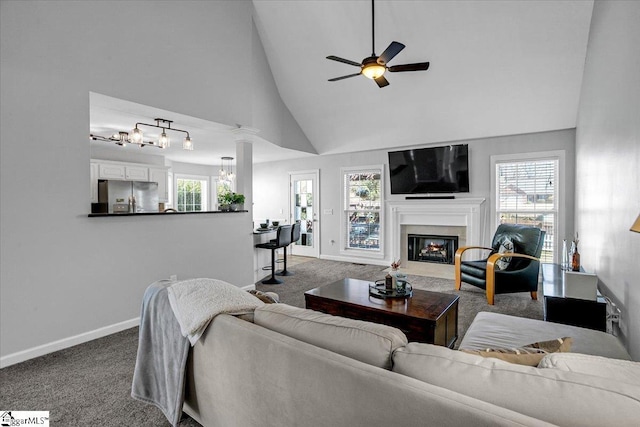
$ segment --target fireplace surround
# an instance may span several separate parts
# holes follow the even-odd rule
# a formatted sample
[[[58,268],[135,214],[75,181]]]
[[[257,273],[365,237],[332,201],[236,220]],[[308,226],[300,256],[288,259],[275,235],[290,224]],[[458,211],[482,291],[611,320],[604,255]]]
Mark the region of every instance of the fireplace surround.
[[[460,246],[480,246],[483,242],[485,223],[484,198],[459,198],[448,200],[424,200],[389,202],[391,249],[392,259],[408,262],[407,244],[406,240],[409,234],[422,234],[452,236],[458,236]]]

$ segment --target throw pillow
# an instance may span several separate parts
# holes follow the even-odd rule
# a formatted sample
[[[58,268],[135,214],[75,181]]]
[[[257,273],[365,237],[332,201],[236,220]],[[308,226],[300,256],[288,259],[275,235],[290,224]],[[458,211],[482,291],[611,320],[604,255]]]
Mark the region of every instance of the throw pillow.
[[[556,352],[569,352],[572,344],[572,338],[565,337],[554,340],[534,343],[517,348],[488,348],[484,350],[460,350],[466,353],[478,355],[484,357],[496,358],[502,360],[513,363],[530,366],[538,366],[544,357],[548,354]]]
[[[514,244],[509,238],[505,238],[500,245],[498,252],[499,254],[512,253],[514,252]],[[495,266],[500,270],[505,270],[509,265],[511,261],[512,257],[502,257],[496,261]]]
[[[253,295],[255,296],[263,302],[269,304],[274,303],[278,303],[279,301],[279,295],[273,292],[264,292],[257,290],[249,290],[248,292]]]

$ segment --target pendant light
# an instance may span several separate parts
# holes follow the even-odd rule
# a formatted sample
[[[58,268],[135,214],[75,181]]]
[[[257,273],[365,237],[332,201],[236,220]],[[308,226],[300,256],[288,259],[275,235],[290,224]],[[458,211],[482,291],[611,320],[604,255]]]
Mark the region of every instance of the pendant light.
[[[190,137],[188,136],[184,138],[183,144],[183,148],[184,150],[193,151],[194,147]]]
[[[141,130],[139,129],[137,124],[136,123],[136,127],[132,130],[130,140],[131,143],[140,144],[142,144],[143,138],[143,134]]]
[[[235,177],[232,169],[232,165],[231,161],[235,158],[226,156],[221,158],[221,168],[219,172],[219,180],[222,182],[226,182],[231,183]],[[229,162],[228,168],[225,170],[225,161]]]
[[[164,128],[163,127],[161,136],[159,138],[158,143],[161,148],[169,148],[170,146],[170,139],[167,135]]]

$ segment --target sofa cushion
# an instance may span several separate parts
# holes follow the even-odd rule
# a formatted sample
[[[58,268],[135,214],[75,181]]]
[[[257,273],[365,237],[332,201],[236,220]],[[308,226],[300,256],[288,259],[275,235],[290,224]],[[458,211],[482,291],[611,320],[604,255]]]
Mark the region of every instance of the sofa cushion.
[[[529,344],[518,348],[489,348],[481,350],[460,350],[467,353],[478,355],[484,357],[492,357],[512,363],[520,364],[530,366],[537,366],[546,355],[556,352],[569,352],[573,340],[569,337],[565,337],[552,340]]]
[[[589,354],[619,359],[632,359],[618,338],[610,334],[599,331],[562,324],[495,313],[485,312],[479,312],[468,329],[459,345],[459,349],[480,350],[489,347],[498,348],[522,347],[528,343],[549,340],[564,336],[572,338],[571,352]]]
[[[321,347],[372,365],[387,369],[391,369],[392,355],[394,350],[407,344],[408,340],[403,332],[398,329],[385,325],[339,317],[283,304],[269,304],[254,312],[254,323],[261,326],[319,347]]]
[[[640,387],[640,362],[614,359],[591,355],[567,353],[563,354],[548,354],[540,361],[539,368],[557,369],[565,371],[575,372],[602,377],[617,381],[626,382]]]
[[[406,347],[397,349],[393,356],[393,371],[519,412],[555,424],[567,426],[635,425],[640,409],[640,387],[610,379],[551,369],[540,369],[477,356],[439,346],[419,343],[409,343]]]

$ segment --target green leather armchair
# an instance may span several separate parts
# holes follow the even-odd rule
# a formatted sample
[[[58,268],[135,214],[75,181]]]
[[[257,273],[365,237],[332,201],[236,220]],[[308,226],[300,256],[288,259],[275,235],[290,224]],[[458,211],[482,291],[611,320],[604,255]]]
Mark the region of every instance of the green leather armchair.
[[[460,290],[462,282],[485,289],[488,303],[494,305],[495,294],[521,292],[530,292],[532,299],[537,300],[539,266],[539,260],[542,250],[545,232],[538,228],[514,224],[501,224],[496,230],[491,247],[469,246],[462,247],[457,250],[455,256],[455,289]],[[488,257],[480,260],[466,261],[462,260],[463,253],[470,249],[482,249],[491,251]],[[499,248],[507,239],[513,243],[513,252],[499,253]],[[503,269],[498,268],[499,259],[512,258],[507,267]]]

